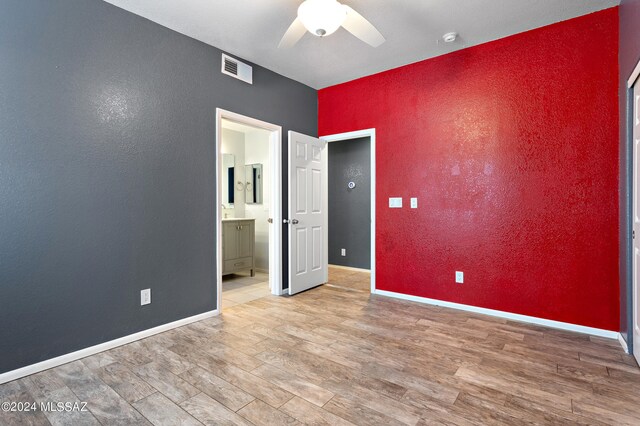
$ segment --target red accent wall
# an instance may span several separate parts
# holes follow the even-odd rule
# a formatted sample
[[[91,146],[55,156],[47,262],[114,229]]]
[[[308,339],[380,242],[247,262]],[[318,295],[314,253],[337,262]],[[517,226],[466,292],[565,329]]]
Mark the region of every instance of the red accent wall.
[[[331,87],[319,91],[319,135],[326,135],[376,127],[377,185],[376,273],[378,289],[472,305],[610,330],[619,330],[618,105],[618,8],[613,8]],[[388,209],[388,197],[403,196],[403,209]],[[455,284],[455,270],[465,273],[465,284]],[[409,209],[409,197],[419,197],[419,209]]]

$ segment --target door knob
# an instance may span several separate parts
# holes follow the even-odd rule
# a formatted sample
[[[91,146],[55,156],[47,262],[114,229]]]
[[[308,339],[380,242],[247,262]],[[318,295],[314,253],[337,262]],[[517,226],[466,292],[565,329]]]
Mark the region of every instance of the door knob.
[[[268,223],[271,223],[269,224],[273,223],[273,218],[269,218],[267,219]]]
[[[283,219],[283,223],[286,224],[290,223],[289,222],[289,220],[287,219]]]
[[[294,225],[299,223],[300,222],[296,219],[292,219],[294,220],[291,220],[291,224],[295,224]]]

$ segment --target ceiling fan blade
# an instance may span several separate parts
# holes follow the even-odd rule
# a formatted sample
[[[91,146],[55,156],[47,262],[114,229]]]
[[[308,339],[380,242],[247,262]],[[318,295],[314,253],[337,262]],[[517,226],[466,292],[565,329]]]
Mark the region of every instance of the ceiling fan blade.
[[[356,11],[347,5],[342,5],[347,9],[347,14],[342,26],[353,35],[368,44],[374,47],[377,47],[386,41],[382,35],[372,24]]]
[[[278,48],[290,48],[294,46],[302,37],[305,33],[307,31],[302,22],[299,18],[296,18],[290,26],[279,43]]]

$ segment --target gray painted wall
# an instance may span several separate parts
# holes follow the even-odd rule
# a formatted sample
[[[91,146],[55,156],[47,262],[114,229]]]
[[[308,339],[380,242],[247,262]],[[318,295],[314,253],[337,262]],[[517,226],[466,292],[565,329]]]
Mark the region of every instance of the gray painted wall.
[[[366,269],[370,269],[371,223],[371,180],[370,137],[328,143],[328,168],[329,238],[329,263],[332,264]],[[351,180],[357,184],[354,189],[349,189],[347,185]],[[346,248],[346,257],[341,256],[341,248]]]
[[[317,129],[317,93],[313,89],[256,66],[253,86],[220,74],[220,51],[99,0],[4,0],[0,2],[0,258],[0,340],[4,349],[0,358],[0,373],[216,308],[215,267],[216,226],[215,109],[219,107],[284,126],[284,136],[289,129],[315,136]],[[139,307],[139,290],[151,287],[153,304]],[[287,149],[282,150],[286,166]]]
[[[628,141],[627,134],[630,130],[628,108],[631,104],[630,99],[627,94],[627,81],[640,58],[640,0],[622,0],[619,10],[620,27],[619,32],[620,40],[619,51],[620,85],[619,99],[620,105],[620,195],[620,321],[621,333],[628,343],[631,351],[631,331],[632,317],[631,296],[632,292],[630,247],[631,221],[632,156],[631,145]]]

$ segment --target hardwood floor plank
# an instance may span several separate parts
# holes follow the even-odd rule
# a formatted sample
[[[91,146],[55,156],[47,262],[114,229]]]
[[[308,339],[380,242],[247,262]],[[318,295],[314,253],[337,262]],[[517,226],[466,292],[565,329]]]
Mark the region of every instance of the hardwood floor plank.
[[[55,373],[77,397],[79,401],[87,403],[87,407],[99,422],[103,425],[132,424],[139,424],[144,425],[149,424],[132,406],[113,389],[104,383],[95,373],[90,370],[79,360],[53,369]]]
[[[354,424],[364,426],[377,425],[398,426],[405,424],[400,422],[377,411],[343,397],[336,394],[323,408],[327,411],[337,416],[345,419]]]
[[[314,384],[304,380],[293,374],[284,370],[265,364],[255,369],[251,373],[268,381],[279,387],[320,407],[330,400],[333,396],[333,393]]]
[[[16,407],[9,407],[9,409],[3,409],[0,413],[1,424],[9,426],[20,425],[35,425],[52,425],[43,412],[39,410],[18,411]],[[35,402],[33,396],[29,393],[23,379],[13,381],[0,386],[0,403]]]
[[[182,374],[182,378],[212,398],[224,405],[232,411],[236,411],[253,401],[255,398],[234,385],[222,379],[208,371],[200,367],[196,367]]]
[[[416,424],[420,419],[422,414],[422,410],[376,392],[356,384],[350,381],[340,381],[333,379],[322,382],[323,387],[327,388],[337,395],[343,396],[356,403],[369,409],[377,411],[404,424],[411,425]]]
[[[54,406],[59,402],[76,404],[81,410],[46,410],[45,414],[52,426],[65,426],[69,425],[88,426],[99,426],[100,424],[91,412],[88,405],[84,407],[74,393],[66,386],[50,393],[44,398],[35,398],[40,403],[50,403]]]
[[[280,410],[285,413],[303,423],[308,425],[327,426],[352,426],[352,423],[325,410],[299,397],[294,397],[280,408]]]
[[[160,393],[155,393],[133,404],[133,406],[155,426],[172,426],[178,424],[184,426],[202,426],[202,424],[181,408],[166,397]]]
[[[158,391],[122,364],[117,362],[108,365],[95,372],[101,379],[121,396],[130,403],[140,400]]]
[[[237,412],[238,414],[244,417],[252,423],[258,426],[277,426],[284,425],[289,426],[298,425],[302,425],[302,423],[282,412],[259,400],[255,400]]]
[[[569,424],[578,425],[587,425],[600,426],[604,424],[590,417],[584,417],[567,411],[555,409],[546,405],[543,405],[526,399],[517,397],[510,397],[505,404],[506,407],[514,408],[531,419],[540,424],[563,425]]]
[[[204,393],[200,393],[184,402],[180,406],[203,424],[209,426],[248,426],[252,424],[248,421]]]
[[[580,401],[573,401],[573,411],[574,413],[585,417],[594,419],[601,422],[612,425],[617,425],[638,426],[640,419],[640,417],[626,415],[595,405]]]
[[[154,363],[151,363],[134,369],[134,373],[174,402],[178,404],[201,392],[200,391],[179,377],[169,371]]]
[[[544,401],[547,405],[567,411],[571,411],[571,397],[562,397],[548,392],[542,391],[534,387],[524,386],[513,380],[506,379],[500,374],[494,374],[478,371],[472,368],[462,367],[457,371],[456,376],[476,385],[488,387],[514,395],[539,401]]]

